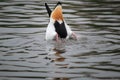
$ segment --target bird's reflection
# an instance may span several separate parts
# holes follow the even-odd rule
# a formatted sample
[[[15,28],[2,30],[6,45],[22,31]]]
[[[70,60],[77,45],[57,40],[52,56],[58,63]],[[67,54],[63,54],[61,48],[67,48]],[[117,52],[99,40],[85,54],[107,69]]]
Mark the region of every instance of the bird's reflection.
[[[56,62],[63,62],[65,59],[66,58],[60,55],[62,54],[57,51],[55,54],[56,57],[58,57],[53,60]]]
[[[66,51],[65,46],[65,42],[59,43],[55,42],[55,43],[51,45],[55,45],[48,48],[50,49],[47,50],[49,50],[47,59],[51,60],[50,61],[48,65],[51,70],[50,74],[51,72],[50,76],[51,74],[51,77],[49,77],[50,79],[55,80],[68,80],[70,79],[66,77],[62,77],[60,76],[61,77],[55,76],[57,77],[53,76],[55,77],[52,76],[58,74],[61,75],[63,73],[64,75],[64,72],[60,71],[57,70],[62,69],[68,68],[68,65],[70,64],[66,63],[65,59],[66,60],[65,56],[62,55],[65,54]],[[55,68],[50,68],[53,67]]]
[[[48,57],[46,58],[48,58],[53,62],[63,62],[65,59],[66,58],[61,55],[62,54],[66,52],[65,46],[65,42],[55,42],[47,45],[47,49]],[[53,58],[53,56],[54,56],[54,57]]]
[[[68,78],[62,77],[64,78],[53,78],[53,80],[71,80]]]

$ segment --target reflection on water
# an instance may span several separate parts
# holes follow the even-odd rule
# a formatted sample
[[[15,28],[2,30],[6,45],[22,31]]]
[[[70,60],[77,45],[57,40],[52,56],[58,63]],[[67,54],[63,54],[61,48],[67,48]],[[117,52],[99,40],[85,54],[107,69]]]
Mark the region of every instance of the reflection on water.
[[[120,27],[120,14],[119,16],[120,8],[120,0],[70,0],[62,1],[63,5],[63,10],[65,19],[67,23],[71,26],[73,31],[80,37],[78,41],[71,41],[73,40],[68,41],[64,44],[49,44],[44,40],[45,32],[46,27],[49,21],[49,18],[45,9],[44,4],[46,1],[52,9],[57,2],[58,1],[50,0],[25,0],[27,1],[21,0],[1,0],[0,3],[0,80],[57,80],[120,80]]]

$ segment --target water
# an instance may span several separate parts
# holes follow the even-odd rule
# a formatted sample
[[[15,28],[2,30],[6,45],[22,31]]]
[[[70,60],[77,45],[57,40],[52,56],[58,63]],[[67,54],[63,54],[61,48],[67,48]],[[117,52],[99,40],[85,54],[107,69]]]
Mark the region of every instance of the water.
[[[120,80],[120,23],[120,0],[70,0],[62,1],[63,5],[63,10],[65,19],[67,23],[71,26],[73,31],[79,36],[79,41],[69,41],[64,44],[64,50],[60,51],[56,50],[52,50],[56,47],[53,46],[49,52],[46,51],[46,47],[50,46],[44,39],[46,27],[49,21],[49,18],[44,6],[45,1],[49,4],[52,9],[57,2],[58,1],[50,0],[25,0],[27,1],[21,0],[1,0],[0,3],[0,80]],[[48,53],[52,53],[53,54],[48,55]]]

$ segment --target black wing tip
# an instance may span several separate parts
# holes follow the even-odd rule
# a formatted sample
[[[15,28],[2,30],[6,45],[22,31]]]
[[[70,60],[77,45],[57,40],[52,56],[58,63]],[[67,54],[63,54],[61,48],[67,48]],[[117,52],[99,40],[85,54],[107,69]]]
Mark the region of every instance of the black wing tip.
[[[45,6],[47,6],[47,3],[45,3]]]
[[[62,5],[62,4],[59,0],[57,4],[58,5]]]
[[[47,10],[49,17],[51,16],[52,11],[49,7],[47,3],[45,3],[45,6]],[[63,5],[62,4],[59,0],[57,4],[55,7],[59,5]]]
[[[52,11],[51,10],[47,4],[46,2],[45,5],[45,6],[49,16],[50,17]]]

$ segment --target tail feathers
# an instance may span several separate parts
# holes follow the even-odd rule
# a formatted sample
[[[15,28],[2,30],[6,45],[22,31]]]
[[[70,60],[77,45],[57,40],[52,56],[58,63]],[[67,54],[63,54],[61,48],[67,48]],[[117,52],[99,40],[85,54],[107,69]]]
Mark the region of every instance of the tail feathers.
[[[45,5],[45,6],[47,10],[49,16],[49,18],[52,12],[48,5],[47,4],[46,2]]]

